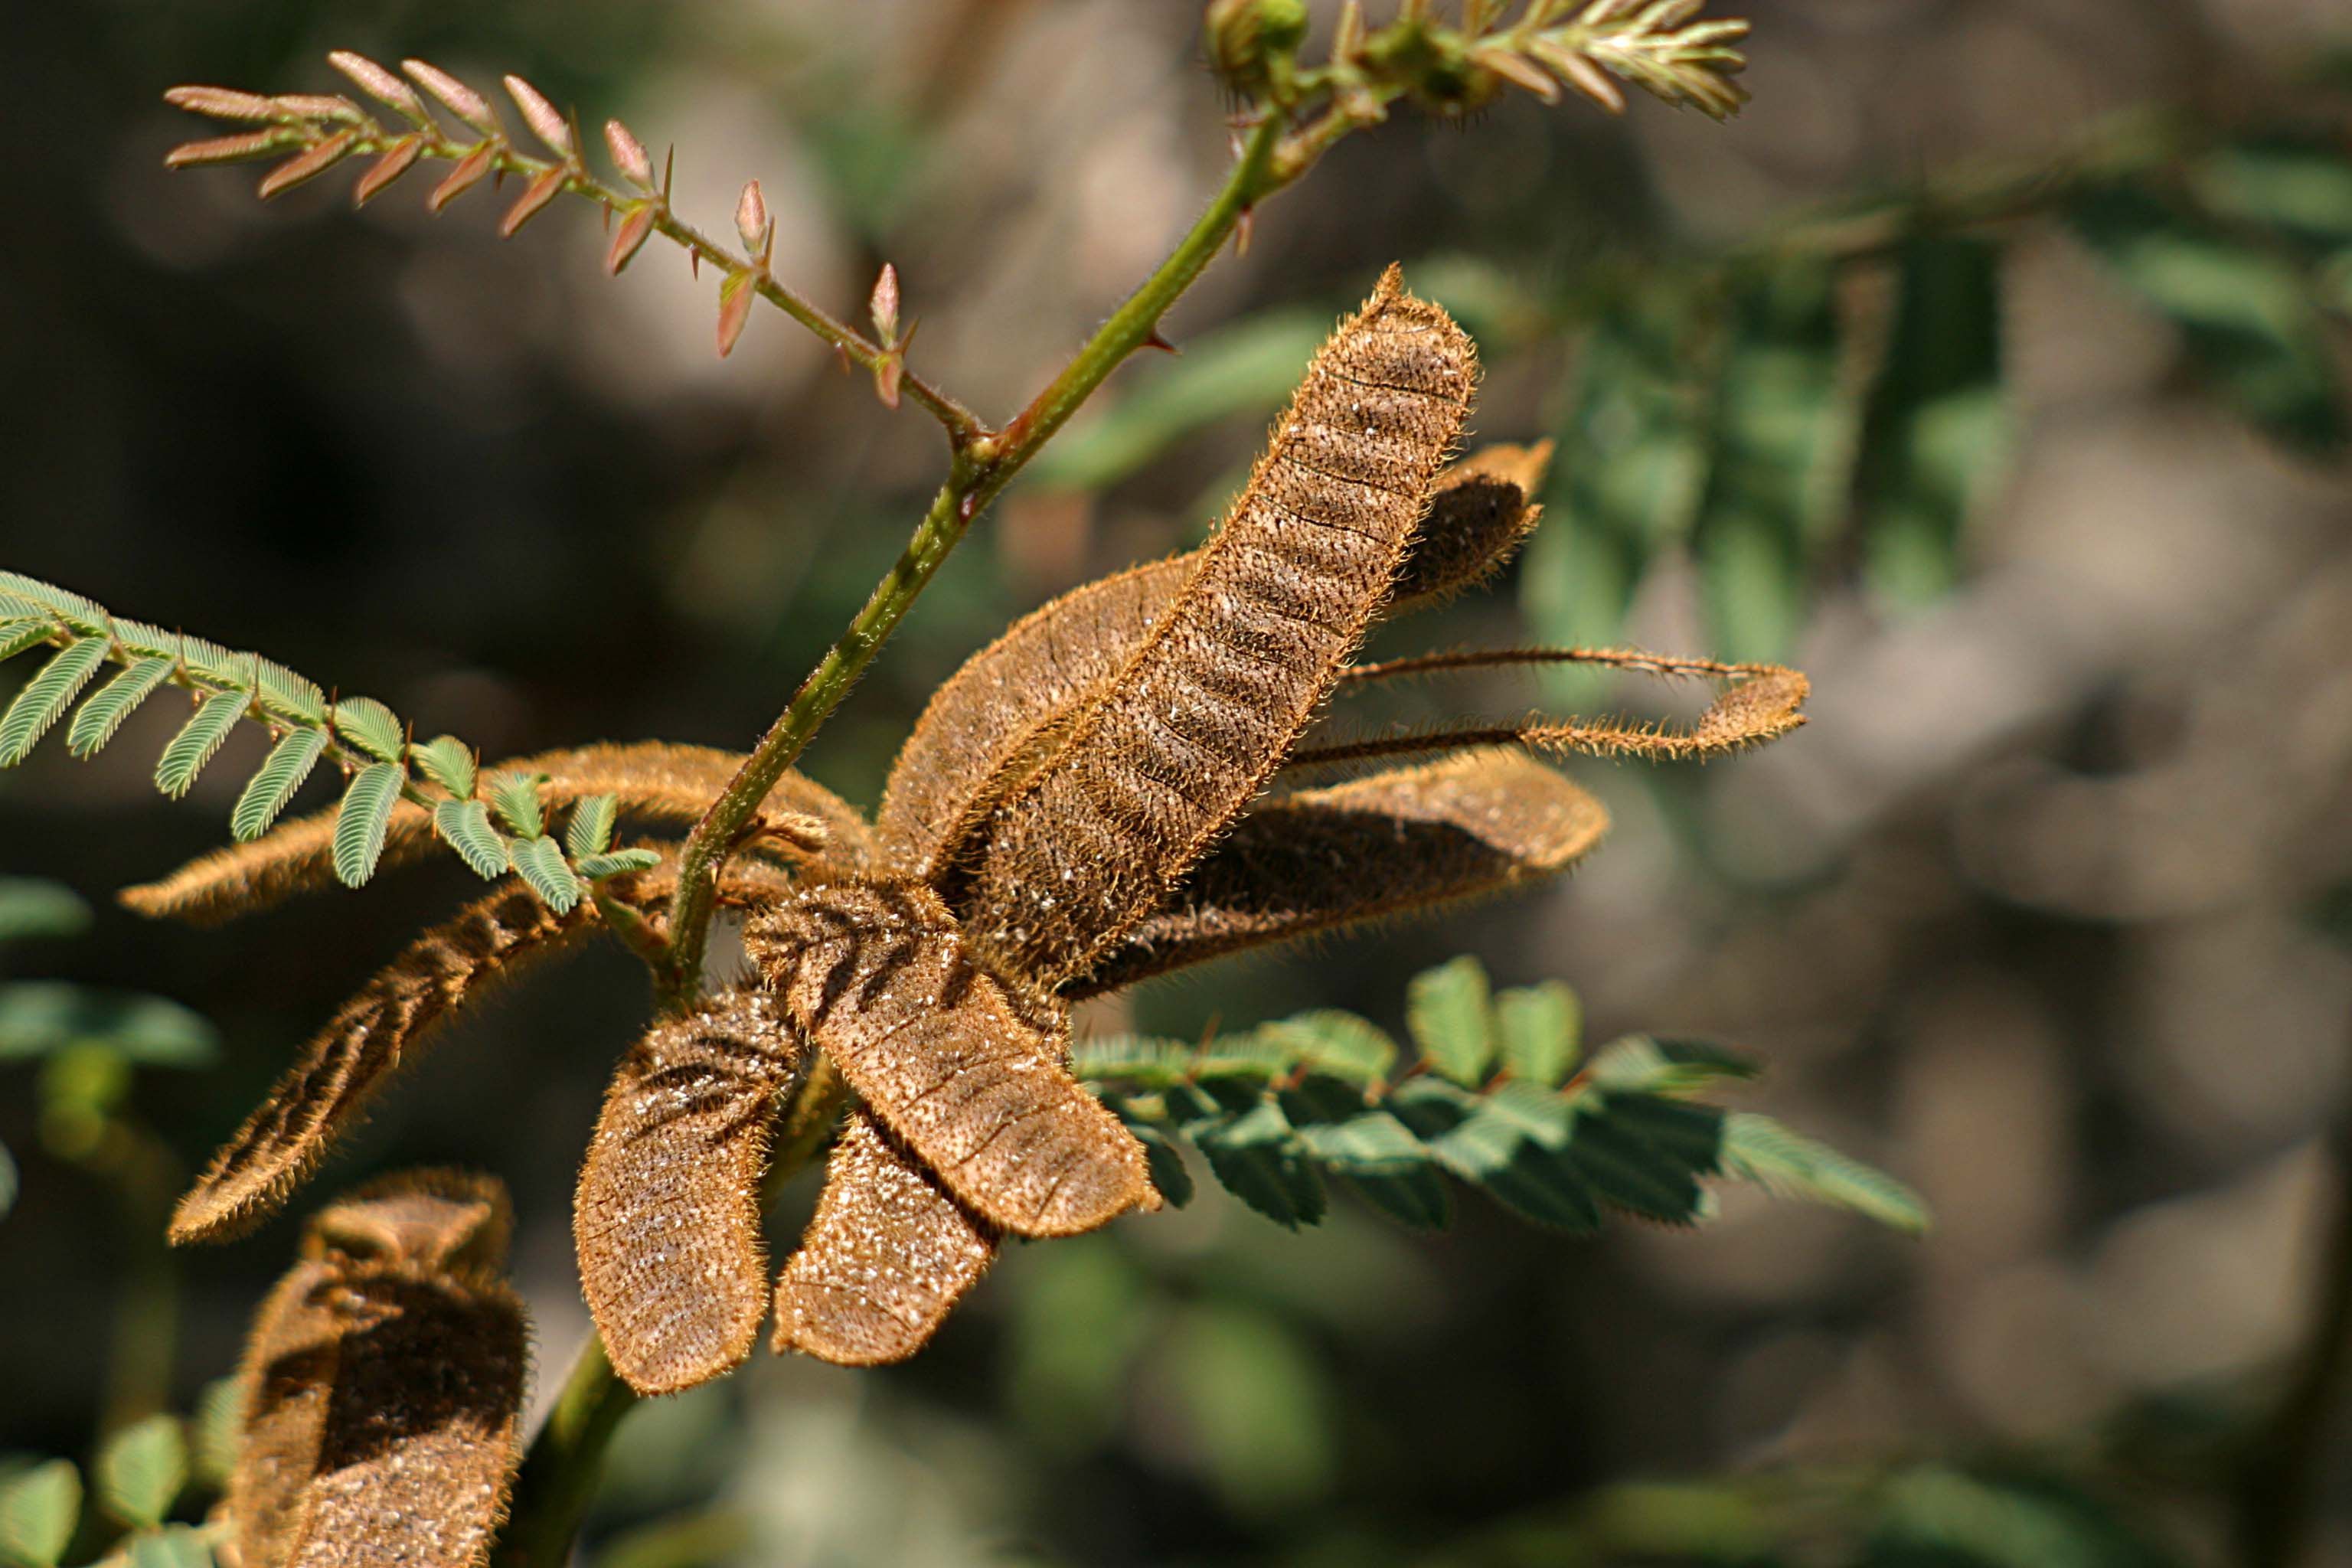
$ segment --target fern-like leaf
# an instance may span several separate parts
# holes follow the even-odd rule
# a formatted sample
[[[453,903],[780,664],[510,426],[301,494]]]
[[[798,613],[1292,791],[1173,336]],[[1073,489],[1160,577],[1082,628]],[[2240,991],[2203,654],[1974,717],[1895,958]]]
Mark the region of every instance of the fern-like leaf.
[[[81,637],[60,651],[20,690],[0,719],[0,768],[21,763],[79,693],[107,657],[108,644],[103,637]]]
[[[67,744],[70,754],[84,760],[95,755],[112,739],[127,718],[173,673],[177,661],[170,657],[158,655],[140,658],[83,702],[68,730]]]
[[[572,864],[578,876],[593,882],[615,876],[645,871],[661,863],[660,852],[648,848],[628,848],[622,850],[583,856]]]
[[[334,837],[333,858],[336,876],[346,887],[359,888],[373,877],[382,854],[391,816],[407,781],[405,770],[396,762],[385,761],[370,764],[357,772],[347,788],[339,809]]]
[[[1722,1157],[1726,1170],[1769,1190],[1810,1201],[1853,1210],[1896,1229],[1914,1234],[1925,1232],[1930,1221],[1926,1205],[1918,1194],[1892,1177],[1759,1113],[1737,1112],[1725,1119]]]
[[[248,842],[267,832],[315,767],[327,748],[328,738],[324,731],[299,728],[288,731],[272,749],[263,765],[248,782],[232,814],[232,835],[239,842]]]
[[[609,848],[618,818],[619,805],[617,795],[603,793],[581,801],[574,808],[566,833],[566,848],[575,859],[601,854]]]
[[[504,876],[509,868],[508,843],[491,824],[486,804],[478,800],[441,802],[434,810],[434,826],[437,833],[478,875],[488,880]]]
[[[511,840],[508,848],[513,868],[550,909],[560,914],[567,913],[578,903],[582,894],[579,883],[555,839],[541,837]]]
[[[367,697],[339,700],[334,707],[333,723],[337,731],[371,757],[386,762],[400,762],[405,751],[405,733],[400,720],[383,704]]]
[[[544,819],[538,795],[539,786],[548,781],[544,773],[503,773],[490,783],[489,805],[509,831],[524,840],[537,839],[544,834]]]
[[[154,777],[157,787],[169,798],[184,797],[247,710],[250,700],[243,689],[232,689],[205,697],[189,721],[168,744],[158,763]]]
[[[445,735],[412,750],[415,762],[425,776],[457,800],[468,799],[476,794],[477,770],[473,753],[462,742],[452,736]]]
[[[0,615],[0,662],[11,658],[31,648],[49,642],[57,634],[56,622],[45,616],[26,617]],[[6,601],[0,599],[0,608],[5,608]]]

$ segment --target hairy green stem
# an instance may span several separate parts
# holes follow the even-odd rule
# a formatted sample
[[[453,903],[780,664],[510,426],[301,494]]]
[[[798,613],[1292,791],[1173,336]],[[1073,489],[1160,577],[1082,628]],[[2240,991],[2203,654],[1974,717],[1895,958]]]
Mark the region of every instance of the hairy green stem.
[[[675,962],[667,979],[668,1005],[677,1010],[688,1005],[698,991],[719,869],[753,813],[851,689],[977,517],[1122,362],[1154,341],[1163,314],[1195,280],[1256,202],[1301,174],[1312,160],[1281,160],[1282,120],[1270,114],[1255,128],[1216,197],[1176,248],[1096,333],[1046,388],[1003,430],[958,450],[950,471],[899,558],[695,828],[680,855],[678,882],[669,918]]]

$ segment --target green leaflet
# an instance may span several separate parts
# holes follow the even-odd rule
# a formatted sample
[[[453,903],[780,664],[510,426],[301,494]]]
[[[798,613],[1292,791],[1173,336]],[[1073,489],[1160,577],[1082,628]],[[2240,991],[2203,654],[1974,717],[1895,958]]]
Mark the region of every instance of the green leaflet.
[[[1920,1196],[1895,1179],[1761,1115],[1735,1111],[1725,1118],[1721,1163],[1726,1172],[1777,1193],[1859,1212],[1894,1228],[1915,1234],[1924,1233],[1929,1224],[1929,1215]]]
[[[1497,1050],[1487,976],[1476,959],[1466,955],[1414,977],[1408,989],[1406,1022],[1424,1058],[1442,1074],[1458,1083],[1475,1088],[1490,1075]]]
[[[185,795],[244,715],[249,700],[244,690],[229,689],[206,697],[188,721],[167,746],[158,763],[154,776],[157,786],[169,798],[178,799]]]
[[[427,778],[458,800],[469,799],[475,794],[477,775],[476,763],[470,749],[454,736],[444,735],[413,749],[413,760]]]
[[[434,824],[437,835],[459,855],[468,868],[485,879],[495,879],[507,874],[509,863],[507,841],[491,824],[486,804],[478,800],[439,802],[434,809]]]
[[[1113,1101],[1113,1109],[1118,1111],[1129,1132],[1143,1145],[1152,1184],[1171,1207],[1181,1208],[1189,1205],[1195,1193],[1195,1184],[1174,1142],[1155,1125],[1131,1119],[1120,1103]]]
[[[332,848],[334,867],[338,879],[349,888],[359,888],[373,877],[382,852],[391,815],[408,779],[405,771],[398,763],[386,761],[369,764],[356,773],[345,792],[337,814]]]
[[[1277,1071],[1298,1069],[1318,1071],[1360,1083],[1370,1083],[1388,1078],[1398,1056],[1397,1043],[1383,1031],[1358,1016],[1337,1009],[1318,1009],[1262,1026],[1255,1035],[1284,1065]]]
[[[56,622],[45,615],[37,618],[15,618],[0,619],[0,661],[4,661],[50,640],[57,632]]]
[[[175,658],[153,654],[137,659],[81,704],[68,732],[68,749],[71,754],[83,760],[95,755],[115,736],[123,721],[178,668]]]
[[[326,749],[329,739],[323,731],[297,728],[287,731],[274,746],[259,770],[249,780],[232,813],[232,836],[239,842],[250,841],[267,832],[315,767]]]
[[[334,707],[332,721],[337,734],[364,752],[386,763],[402,760],[405,745],[405,731],[399,719],[383,703],[364,697],[339,700]]]
[[[95,1476],[99,1496],[106,1510],[119,1521],[137,1529],[154,1529],[161,1525],[188,1479],[188,1450],[181,1421],[175,1416],[156,1414],[121,1431],[108,1442],[96,1458]]]
[[[1228,1102],[1195,1088],[1176,1091],[1168,1098],[1181,1123],[1222,1184],[1249,1205],[1286,1228],[1318,1223],[1328,1207],[1324,1187],[1303,1144],[1272,1097],[1239,1098]]]
[[[47,879],[0,876],[0,944],[26,938],[74,936],[88,929],[92,913],[85,900],[68,887]]]
[[[1753,1058],[1711,1043],[1657,1039],[1644,1036],[1627,1036],[1599,1051],[1588,1071],[1595,1086],[1615,1091],[1685,1095],[1723,1080],[1748,1080],[1760,1076],[1761,1068]]]
[[[33,1568],[55,1568],[67,1550],[80,1518],[84,1492],[78,1469],[69,1460],[55,1459],[16,1473],[0,1481],[0,1559],[28,1564]]]
[[[600,854],[608,848],[618,819],[618,801],[615,795],[605,794],[582,800],[574,806],[567,829],[565,842],[570,854],[576,858]]]
[[[1551,980],[1535,987],[1507,989],[1494,996],[1494,1018],[1504,1066],[1515,1078],[1548,1087],[1556,1087],[1565,1079],[1580,1054],[1582,1024],[1581,1005],[1575,992],[1563,983]]]
[[[572,865],[578,876],[593,882],[615,876],[650,869],[660,863],[660,852],[650,848],[633,848],[580,857]]]
[[[543,837],[511,840],[508,848],[512,868],[548,907],[559,913],[570,912],[582,897],[581,886],[555,840]]]
[[[2270,137],[2231,142],[2205,155],[2190,170],[2189,184],[2201,206],[2233,222],[2276,230],[2311,256],[2324,257],[2352,246],[2352,163],[2341,149],[2321,141]]]
[[[2076,231],[2126,284],[2180,329],[2184,348],[2206,378],[2246,420],[2287,447],[2320,454],[2338,447],[2346,438],[2346,412],[2331,360],[2327,332],[2304,275],[2292,263],[2136,187],[2097,190],[2074,205],[2069,216]]]
[[[1608,646],[1621,641],[1626,612],[1654,552],[1686,537],[1696,512],[1708,471],[1705,384],[1715,351],[1711,334],[1687,302],[1658,289],[1612,301],[1583,338],[1570,381],[1549,497],[1552,512],[1529,542],[1521,575],[1523,608],[1543,640],[1567,646]],[[1546,680],[1565,702],[1590,702],[1602,678],[1573,667],[1546,672]]]
[[[1868,401],[1856,473],[1856,504],[1873,583],[1891,601],[1917,606],[1941,596],[1958,580],[1964,527],[2005,462],[2007,423],[2002,394],[2002,310],[2000,248],[1980,238],[1953,236],[1914,240],[1903,253],[1901,293],[1880,372]]]
[[[1403,1085],[1389,1103],[1400,1121],[1425,1142],[1439,1164],[1528,1220],[1548,1227],[1586,1235],[1599,1228],[1601,1215],[1596,1198],[1558,1152],[1527,1137],[1519,1125],[1480,1102],[1476,1096],[1440,1079],[1423,1078]]]
[[[525,840],[538,839],[544,832],[543,816],[536,791],[545,780],[545,774],[502,773],[491,781],[489,801],[492,809],[509,831]]]
[[[0,720],[0,767],[12,766],[22,762],[79,693],[106,658],[110,643],[101,636],[79,638],[58,653],[18,692]]]
[[[1730,300],[1730,333],[1715,394],[1712,468],[1693,531],[1693,546],[1719,657],[1769,661],[1787,653],[1804,617],[1814,545],[1831,516],[1847,444],[1847,411],[1838,385],[1839,330],[1831,266],[1816,258],[1786,262],[1743,283]]]
[[[0,594],[33,604],[62,618],[77,630],[92,636],[110,636],[111,621],[106,611],[95,602],[50,584],[11,572],[0,572]]]

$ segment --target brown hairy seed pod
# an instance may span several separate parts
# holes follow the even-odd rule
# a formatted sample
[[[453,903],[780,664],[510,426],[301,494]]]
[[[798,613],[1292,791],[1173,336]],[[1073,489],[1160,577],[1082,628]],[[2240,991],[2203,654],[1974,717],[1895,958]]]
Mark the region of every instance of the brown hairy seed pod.
[[[1068,711],[1133,655],[1197,566],[1196,554],[1187,553],[1129,570],[1076,589],[1027,616],[965,663],[933,696],[891,769],[876,826],[908,874],[936,876],[941,849],[968,821],[976,788],[1055,715]],[[1534,447],[1496,447],[1480,451],[1442,474],[1428,514],[1418,526],[1381,616],[1407,612],[1456,591],[1501,563],[1541,513],[1528,500],[1539,488],[1551,447],[1547,441]],[[1475,553],[1482,542],[1496,552],[1483,562]]]
[[[675,1393],[726,1373],[750,1354],[766,1310],[768,1283],[761,1235],[760,1193],[779,1104],[804,1074],[809,1054],[770,997],[758,990],[737,990],[709,1000],[693,1014],[656,1024],[626,1056],[614,1079],[577,1185],[573,1226],[583,1291],[616,1371],[640,1394]]]
[[[299,893],[338,886],[331,851],[337,813],[332,809],[282,823],[257,839],[205,854],[157,881],[121,889],[118,900],[135,912],[152,918],[173,917],[206,926],[270,908]],[[704,747],[643,742],[597,744],[514,758],[480,769],[484,778],[506,772],[549,774],[541,797],[553,806],[604,794],[616,795],[625,818],[690,827],[721,792],[742,760],[741,754]],[[869,858],[870,829],[856,808],[803,775],[788,772],[763,803],[763,830],[770,836],[756,846],[803,856],[829,846],[836,858],[860,866]],[[429,812],[405,801],[394,807],[378,867],[379,872],[428,858],[435,841]]]
[[[488,986],[511,976],[525,963],[570,946],[594,922],[594,906],[584,900],[568,915],[556,915],[522,887],[510,885],[419,936],[340,1010],[179,1203],[170,1226],[173,1244],[226,1239],[276,1208],[310,1170],[388,1073],[412,1057],[436,1025]]]
[[[981,1217],[1021,1235],[1062,1237],[1095,1228],[1130,1207],[1158,1207],[1139,1144],[1066,1070],[1067,1014],[1055,1002],[1020,996],[970,959],[946,906],[922,885],[849,882],[817,885],[747,921],[743,940],[791,1016],[831,1059],[860,1099]]]
[[[1051,754],[997,804],[971,852],[966,937],[989,966],[1048,986],[1080,972],[1150,910],[1263,785],[1320,704],[1387,594],[1440,468],[1461,429],[1475,384],[1475,349],[1440,308],[1407,295],[1393,266],[1366,305],[1319,350],[1249,483],[1179,595],[1134,656],[1067,721]]]
[[[321,1212],[307,1228],[300,1259],[257,1311],[243,1362],[244,1428],[228,1487],[228,1514],[242,1568],[348,1568],[396,1562],[420,1568],[470,1568],[485,1559],[518,1459],[517,1435],[527,1367],[526,1325],[520,1305],[500,1279],[509,1221],[505,1193],[493,1179],[449,1172],[417,1172],[370,1184]]]
[[[901,1362],[923,1347],[955,1305],[985,1272],[995,1254],[1000,1232],[959,1204],[930,1171],[894,1142],[870,1112],[853,1107],[833,1151],[817,1211],[776,1284],[774,1350],[796,1351],[838,1365],[868,1366]]]
[[[1503,890],[1568,869],[1598,844],[1608,827],[1607,811],[1596,798],[1543,764],[1516,751],[1486,751],[1277,798],[1243,816],[1226,838],[1196,866],[1160,909],[1138,925],[1087,974],[1064,989],[1074,999],[1118,989],[1144,978],[1236,952],[1368,920]]]

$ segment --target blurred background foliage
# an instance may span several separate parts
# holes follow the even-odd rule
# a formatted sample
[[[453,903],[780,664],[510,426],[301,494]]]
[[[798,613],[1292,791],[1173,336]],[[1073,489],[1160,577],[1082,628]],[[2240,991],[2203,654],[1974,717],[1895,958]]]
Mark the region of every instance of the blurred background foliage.
[[[1638,1029],[1726,1039],[1771,1066],[1743,1098],[1917,1186],[1940,1220],[1924,1242],[1734,1189],[1712,1227],[1557,1238],[1471,1204],[1442,1237],[1408,1233],[1351,1198],[1294,1235],[1210,1188],[1185,1210],[1010,1257],[925,1356],[880,1375],[771,1361],[631,1419],[587,1550],[604,1564],[999,1563],[2161,1564],[2273,1554],[2282,1453],[2315,1461],[2309,1563],[2352,1563],[2352,1444],[2305,1350],[2352,1152],[2352,494],[2343,452],[2352,191],[2338,0],[1755,0],[1751,109],[1727,131],[1642,104],[1622,123],[1508,99],[1458,132],[1401,116],[1273,205],[1171,321],[1183,354],[1131,364],[966,545],[808,760],[818,776],[866,801],[928,689],[1012,616],[1089,576],[1192,542],[1221,507],[1316,336],[1392,257],[1486,347],[1481,437],[1558,440],[1551,517],[1519,566],[1413,642],[1608,641],[1796,661],[1816,680],[1812,726],[1769,753],[1699,773],[1578,766],[1619,821],[1591,868],[1558,890],[1149,988],[1090,1022],[1183,1038],[1330,1005],[1402,1029],[1402,975],[1474,951],[1504,985],[1570,981],[1595,1040]],[[6,225],[0,529],[8,565],[382,696],[499,754],[607,736],[747,744],[894,554],[937,476],[937,436],[772,316],[723,363],[709,354],[710,294],[670,258],[609,281],[583,213],[499,246],[484,210],[429,221],[398,193],[356,217],[325,185],[260,208],[235,175],[166,176],[172,82],[330,88],[326,49],[420,55],[481,80],[505,69],[679,151],[680,206],[718,224],[752,174],[780,216],[777,270],[845,310],[885,258],[899,268],[925,373],[997,417],[1022,401],[1159,256],[1213,184],[1227,142],[1188,5],[1107,0],[341,5],[86,0],[16,16],[0,75]],[[206,934],[140,924],[104,897],[221,841],[238,768],[217,769],[186,810],[155,804],[144,764],[174,717],[155,705],[150,739],[79,767],[55,748],[0,783],[0,1557],[81,1560],[129,1526],[199,1519],[214,1483],[198,1412],[294,1237],[290,1219],[235,1247],[166,1258],[160,1208],[333,1004],[467,881],[453,864]],[[429,1159],[494,1169],[514,1187],[543,1384],[583,1334],[566,1224],[573,1161],[642,986],[617,949],[464,1028],[327,1178]],[[1397,719],[1648,699],[1609,682],[1507,676],[1383,698]],[[151,1528],[142,1561],[196,1548]]]

